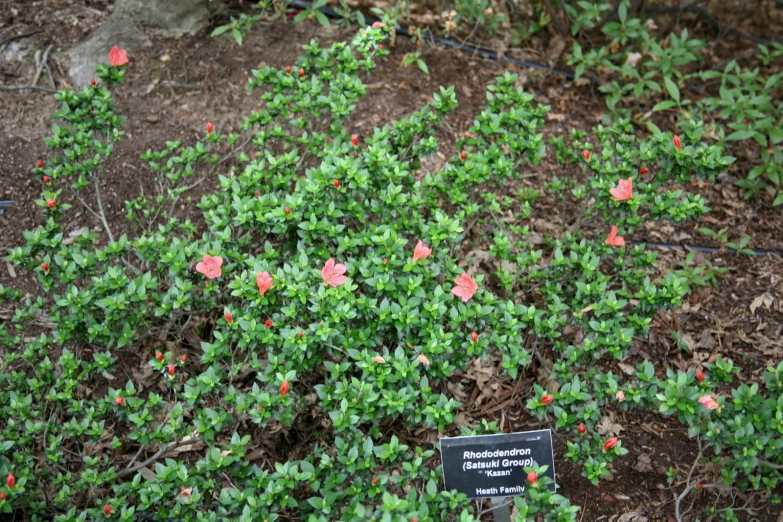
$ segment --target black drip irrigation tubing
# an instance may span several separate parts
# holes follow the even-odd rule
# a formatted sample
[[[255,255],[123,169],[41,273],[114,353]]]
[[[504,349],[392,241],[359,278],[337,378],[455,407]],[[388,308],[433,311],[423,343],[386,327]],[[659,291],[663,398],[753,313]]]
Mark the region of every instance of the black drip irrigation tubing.
[[[522,67],[549,71],[563,76],[570,80],[575,80],[575,74],[571,71],[551,67],[535,62],[527,61],[504,55],[499,55],[495,51],[437,36],[426,31],[421,34],[422,38],[431,42],[438,43],[447,47],[466,51],[474,54],[478,54],[495,60],[504,61]],[[291,7],[302,9],[312,9],[312,3],[301,0],[288,0]],[[331,8],[325,7],[317,9],[328,17],[343,19],[344,17]],[[396,34],[408,37],[412,37],[407,28],[397,27],[395,29]],[[369,17],[365,17],[366,25],[370,26],[379,20]],[[598,84],[598,81],[585,75],[593,84]]]

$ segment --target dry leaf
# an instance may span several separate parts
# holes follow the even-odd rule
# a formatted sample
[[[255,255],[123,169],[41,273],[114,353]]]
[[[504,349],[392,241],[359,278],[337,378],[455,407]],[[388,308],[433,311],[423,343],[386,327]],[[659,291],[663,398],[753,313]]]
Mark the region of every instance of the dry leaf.
[[[626,374],[629,375],[634,375],[635,373],[635,368],[631,365],[624,363],[618,363],[619,368]]]
[[[648,522],[648,518],[637,511],[633,511],[624,514],[617,519],[617,522]]]
[[[652,471],[651,460],[650,456],[645,454],[640,454],[638,457],[637,462],[634,466],[635,470],[641,473]]]
[[[769,309],[773,302],[773,298],[767,291],[765,293],[756,297],[751,303],[750,308],[751,313],[755,313],[755,311],[763,305],[765,308]]]
[[[144,467],[138,470],[144,479],[148,481],[155,482],[157,481],[157,477],[155,473],[147,467]]]
[[[603,436],[619,436],[620,432],[625,430],[621,425],[616,423],[608,416],[604,416],[601,420],[596,426],[598,433]]]
[[[12,279],[15,279],[17,276],[15,270],[10,262],[7,262],[6,264],[9,275]]]

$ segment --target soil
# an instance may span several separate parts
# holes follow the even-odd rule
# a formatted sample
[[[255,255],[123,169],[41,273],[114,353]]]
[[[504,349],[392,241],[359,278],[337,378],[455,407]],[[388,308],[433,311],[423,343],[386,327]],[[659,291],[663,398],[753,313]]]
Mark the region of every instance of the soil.
[[[127,228],[123,203],[151,183],[153,173],[139,156],[146,150],[163,148],[167,139],[194,143],[210,120],[221,133],[237,131],[244,115],[261,105],[257,95],[245,91],[249,70],[268,65],[278,67],[295,64],[302,45],[315,38],[323,44],[351,38],[356,28],[326,28],[310,23],[293,24],[280,21],[258,23],[240,49],[229,38],[209,38],[207,33],[170,40],[155,40],[152,47],[133,53],[124,84],[114,91],[118,113],[128,115],[124,136],[104,168],[101,187],[110,222],[117,235]],[[697,287],[680,310],[657,317],[649,339],[639,339],[626,364],[634,365],[646,357],[659,368],[688,369],[721,356],[730,357],[743,369],[738,379],[748,382],[759,381],[764,368],[781,360],[783,325],[783,261],[779,255],[752,257],[723,253],[698,253],[697,258],[728,269],[717,287]],[[429,67],[429,76],[414,67],[400,67],[402,55],[415,49],[407,39],[399,38],[390,56],[366,79],[369,91],[358,107],[348,129],[359,136],[370,134],[374,127],[404,116],[430,101],[441,85],[454,85],[460,105],[439,133],[444,155],[452,152],[456,137],[469,127],[485,102],[485,86],[507,70],[521,74],[521,84],[536,95],[537,102],[551,105],[545,137],[561,134],[572,128],[589,129],[598,123],[604,108],[601,93],[555,74],[518,68],[458,51],[426,46],[419,48]],[[583,508],[582,520],[590,522],[636,519],[621,516],[635,511],[652,521],[673,522],[673,498],[682,488],[682,483],[667,484],[665,472],[671,465],[690,466],[699,450],[676,420],[649,412],[626,413],[617,409],[615,422],[622,426],[623,443],[632,453],[615,461],[611,479],[594,488],[581,474],[581,469],[566,459],[564,444],[555,445],[559,492]],[[0,218],[0,252],[23,244],[23,232],[43,223],[40,181],[30,173],[37,159],[46,160],[48,151],[41,138],[48,132],[59,104],[46,92],[0,92],[0,200],[17,200]],[[732,183],[748,170],[741,161],[716,183],[694,182],[713,210],[700,223],[648,228],[638,240],[718,246],[697,228],[728,228],[732,241],[749,234],[752,248],[783,251],[783,215],[769,205],[769,199],[746,201]],[[40,28],[42,32],[18,41],[17,49],[67,49],[106,18],[110,2],[51,0],[37,2],[3,1],[0,34],[6,36]],[[497,419],[506,432],[538,427],[525,411],[523,400],[536,377],[531,374],[514,381],[494,375],[502,393],[481,406],[464,406],[467,421],[482,417]],[[554,176],[576,176],[579,170],[561,167],[550,153],[523,183],[539,189]],[[544,235],[550,226],[565,228],[568,209],[548,208],[541,197],[530,227]],[[0,262],[0,283],[37,295],[40,290],[34,275],[15,272],[6,262]],[[30,68],[11,67],[0,60],[0,85],[24,85],[31,79]],[[740,520],[779,521],[780,508],[755,498],[753,515],[740,513]],[[101,232],[99,221],[87,213],[71,212],[68,231],[87,227]],[[681,249],[660,250],[661,267],[684,260],[686,252]],[[716,491],[698,493],[697,507],[705,507],[717,501]],[[433,433],[408,433],[406,442],[432,441]],[[66,84],[61,66],[51,70],[58,89]],[[473,382],[464,389],[469,398],[476,388]],[[681,334],[682,347],[673,338],[671,331]],[[179,212],[192,212],[186,201]],[[506,187],[506,193],[514,195],[517,187]],[[708,468],[702,465],[696,472],[706,474]],[[695,30],[710,31],[709,27],[696,26]],[[188,85],[166,87],[167,82]],[[747,499],[734,499],[740,507]]]

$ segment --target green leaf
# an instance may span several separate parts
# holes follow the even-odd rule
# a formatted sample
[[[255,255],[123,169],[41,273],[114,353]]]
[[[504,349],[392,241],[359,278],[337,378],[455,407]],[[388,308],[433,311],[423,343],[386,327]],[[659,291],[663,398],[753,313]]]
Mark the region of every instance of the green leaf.
[[[235,40],[240,47],[242,44],[243,39],[242,34],[238,29],[232,29],[232,34]]]
[[[211,33],[212,38],[213,37],[218,36],[226,32],[231,29],[231,25],[226,25],[218,27]]]
[[[420,59],[419,58],[416,62],[419,67],[425,74],[429,74],[428,67],[424,61]]]
[[[660,102],[654,106],[652,110],[653,112],[670,109],[671,108],[677,106],[676,102],[669,100],[664,101]]]
[[[330,22],[326,15],[323,13],[319,11],[314,11],[314,16],[323,27],[328,28],[330,27]]]
[[[773,206],[777,206],[783,204],[783,191],[779,191],[773,203]]]
[[[663,79],[668,92],[674,101],[678,104],[680,103],[680,94],[679,90],[677,86],[670,78],[665,76]]]
[[[738,130],[732,133],[726,137],[726,140],[731,141],[738,141],[745,140],[752,137],[756,134],[756,131],[752,129],[746,129],[742,130]]]
[[[776,144],[783,141],[783,128],[774,128],[769,130],[769,136],[771,143]]]

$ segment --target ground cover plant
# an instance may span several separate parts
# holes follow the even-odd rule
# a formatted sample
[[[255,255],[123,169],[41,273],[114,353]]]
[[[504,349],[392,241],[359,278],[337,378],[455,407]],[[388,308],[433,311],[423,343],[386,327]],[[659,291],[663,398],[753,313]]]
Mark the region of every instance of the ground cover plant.
[[[691,179],[713,180],[733,163],[721,141],[708,141],[702,121],[682,120],[676,134],[656,127],[640,136],[627,119],[546,142],[543,136],[548,108],[522,89],[515,74],[503,74],[487,91],[487,103],[440,169],[429,171],[423,163],[442,148],[435,134],[459,102],[452,88],[443,88],[415,113],[360,136],[346,132],[346,123],[366,90],[365,80],[386,52],[392,21],[360,32],[352,42],[323,48],[313,41],[290,67],[254,70],[247,87],[260,94],[264,107],[247,115],[237,135],[206,122],[198,142],[166,142],[141,158],[157,173],[157,191],[125,202],[132,233],[118,235],[107,219],[98,180],[124,129],[112,93],[134,62],[114,48],[90,87],[56,94],[62,108],[46,142],[52,153],[31,168],[43,188],[39,203],[46,225],[25,234],[25,244],[8,252],[16,269],[34,272],[51,300],[28,298],[8,287],[0,291],[16,312],[1,328],[0,403],[4,420],[0,474],[6,477],[0,509],[35,519],[140,519],[475,520],[481,511],[463,497],[443,490],[435,434],[498,433],[499,423],[460,426],[461,403],[447,385],[479,360],[516,379],[540,366],[550,377],[516,395],[542,427],[551,427],[585,477],[596,486],[610,476],[611,463],[635,450],[599,426],[609,410],[648,410],[675,417],[698,443],[698,459],[671,469],[676,518],[691,520],[693,500],[706,489],[775,501],[780,478],[781,365],[765,369],[763,385],[736,382],[734,362],[724,359],[687,371],[661,370],[650,360],[620,375],[611,370],[649,330],[659,312],[679,307],[695,285],[705,284],[699,273],[661,267],[654,252],[632,241],[657,223],[695,220],[710,211],[703,197],[684,188]],[[531,469],[530,490],[514,500],[516,520],[580,520],[578,506],[548,490],[541,469]],[[534,243],[528,224],[537,204],[548,198],[568,200],[582,208],[563,233]],[[536,168],[547,153],[582,171],[578,178],[554,178],[541,193],[501,196],[500,188]],[[489,250],[496,268],[481,276],[466,256],[469,228],[493,223]],[[97,232],[66,236],[64,220],[78,210],[98,218],[110,243],[101,247]],[[156,384],[143,389],[116,369],[128,350],[144,355],[141,371]],[[411,447],[400,440],[408,429],[432,433],[430,444]],[[217,176],[220,188],[190,203],[189,191]],[[702,518],[738,519],[725,500]],[[182,219],[175,211],[183,201],[199,210],[198,219]],[[247,458],[261,440],[269,458]],[[292,455],[292,436],[308,450]]]

